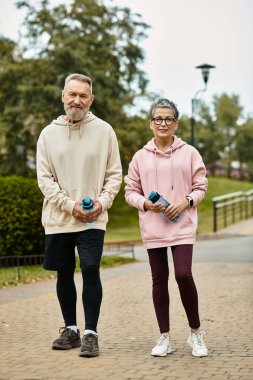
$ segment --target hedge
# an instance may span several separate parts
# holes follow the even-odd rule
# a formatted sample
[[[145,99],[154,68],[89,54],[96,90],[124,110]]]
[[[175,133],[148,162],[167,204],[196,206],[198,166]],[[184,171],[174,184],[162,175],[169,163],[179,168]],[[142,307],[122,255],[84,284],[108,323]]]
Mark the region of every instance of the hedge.
[[[43,198],[42,194],[38,188],[37,182],[35,179],[31,179],[15,176],[11,176],[9,177],[0,177],[0,255],[26,255],[39,254],[43,253],[44,247],[44,231],[41,222],[41,213]]]

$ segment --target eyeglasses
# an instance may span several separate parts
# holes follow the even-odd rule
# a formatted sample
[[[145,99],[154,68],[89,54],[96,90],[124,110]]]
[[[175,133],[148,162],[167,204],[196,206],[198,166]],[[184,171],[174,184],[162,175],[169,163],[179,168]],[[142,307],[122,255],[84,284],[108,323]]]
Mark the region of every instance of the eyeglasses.
[[[160,117],[154,117],[156,118],[152,118],[152,122],[153,120],[156,125],[160,125],[164,122],[162,121],[165,121],[165,124],[168,126],[170,126],[175,122],[177,121],[173,118],[169,117],[164,118]]]

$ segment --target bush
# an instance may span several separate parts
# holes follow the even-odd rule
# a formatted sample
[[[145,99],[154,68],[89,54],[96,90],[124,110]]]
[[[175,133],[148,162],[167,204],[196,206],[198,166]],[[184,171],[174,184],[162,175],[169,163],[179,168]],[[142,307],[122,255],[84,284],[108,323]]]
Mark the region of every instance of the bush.
[[[15,176],[8,177],[0,177],[0,255],[14,255],[37,254],[43,253],[44,247],[44,231],[41,222],[41,213],[43,198],[35,179],[31,179]]]

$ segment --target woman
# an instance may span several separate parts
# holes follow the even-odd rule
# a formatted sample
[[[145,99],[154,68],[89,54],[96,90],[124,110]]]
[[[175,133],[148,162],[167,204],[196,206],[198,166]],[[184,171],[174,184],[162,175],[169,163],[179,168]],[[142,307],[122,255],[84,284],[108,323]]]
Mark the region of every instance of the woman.
[[[191,330],[187,342],[192,349],[192,355],[197,357],[208,356],[208,351],[203,338],[204,332],[200,330],[200,324],[198,308],[198,293],[191,273],[193,246],[195,242],[197,223],[197,205],[203,198],[207,189],[206,171],[202,158],[196,149],[174,135],[178,127],[178,121],[179,113],[174,103],[170,100],[162,98],[152,104],[150,111],[150,126],[155,137],[135,154],[129,166],[128,174],[125,178],[126,185],[125,196],[127,202],[139,210],[139,219],[142,238],[148,253],[152,276],[153,286],[153,302],[161,335],[151,353],[154,356],[165,356],[173,351],[170,342],[169,298],[168,285],[169,270],[168,266],[167,247],[171,247],[175,271],[175,276],[179,289],[181,298]],[[166,208],[161,202],[153,203],[148,198],[151,191],[156,191],[169,201],[170,205]],[[177,222],[172,220],[178,216]]]

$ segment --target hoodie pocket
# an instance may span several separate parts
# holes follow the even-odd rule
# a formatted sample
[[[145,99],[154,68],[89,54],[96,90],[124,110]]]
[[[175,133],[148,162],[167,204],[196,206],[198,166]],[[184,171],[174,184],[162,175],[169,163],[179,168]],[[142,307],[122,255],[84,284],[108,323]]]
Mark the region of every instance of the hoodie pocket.
[[[174,240],[178,237],[186,236],[194,236],[196,229],[195,224],[190,217],[187,210],[181,214],[177,222],[173,222],[164,215],[160,213],[155,213],[151,211],[147,211],[144,215],[140,215],[140,223],[141,233],[144,240],[166,240],[170,239]]]
[[[185,236],[194,235],[196,231],[196,226],[191,217],[187,208],[180,216],[176,224],[178,225],[177,232],[178,236]]]
[[[73,225],[80,224],[81,222],[65,211],[62,210],[53,203],[49,203],[46,199],[43,206],[42,223],[44,227],[49,226],[64,225],[69,224]],[[72,189],[68,191],[68,195],[71,199],[80,203],[84,197],[89,196],[93,199],[98,199],[98,193],[97,189],[93,188],[84,188],[82,189]],[[108,216],[107,211],[103,211],[98,217],[97,222],[106,223],[108,222]]]
[[[164,229],[164,224],[167,224],[166,218],[163,214],[150,211],[145,211],[147,212],[141,212],[145,215],[140,215],[140,223],[141,233],[144,240],[153,240],[160,239],[164,238],[164,234],[166,229],[166,226]]]
[[[55,206],[55,204],[45,201],[43,206],[42,223],[44,227],[49,226],[61,225],[68,224],[73,217],[69,214],[66,212],[61,210]]]

